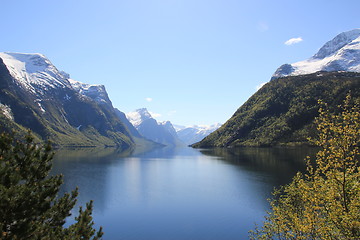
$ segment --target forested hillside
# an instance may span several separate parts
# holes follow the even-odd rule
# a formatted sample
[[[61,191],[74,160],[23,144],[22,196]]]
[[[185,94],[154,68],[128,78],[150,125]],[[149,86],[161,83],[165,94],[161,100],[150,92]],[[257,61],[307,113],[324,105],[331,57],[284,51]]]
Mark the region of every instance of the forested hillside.
[[[342,72],[318,72],[313,74],[279,78],[271,81],[264,86],[245,102],[221,128],[211,134],[200,142],[193,145],[198,148],[221,147],[248,146],[262,146],[291,145],[308,144],[307,137],[314,135],[314,119],[318,114],[318,100],[320,99],[332,106],[340,105],[345,98],[346,94],[350,91],[354,99],[360,99],[360,73]]]

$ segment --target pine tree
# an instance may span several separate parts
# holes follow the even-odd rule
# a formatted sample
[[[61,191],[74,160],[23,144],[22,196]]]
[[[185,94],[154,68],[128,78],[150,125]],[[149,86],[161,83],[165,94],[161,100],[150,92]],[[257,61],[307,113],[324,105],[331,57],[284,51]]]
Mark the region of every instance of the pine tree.
[[[349,94],[337,113],[331,113],[325,104],[321,103],[320,114],[316,120],[317,128],[319,133],[317,139],[310,140],[321,148],[316,156],[315,162],[313,165],[308,157],[307,162],[307,170],[306,174],[297,173],[290,184],[281,188],[274,193],[275,198],[270,201],[271,210],[266,217],[264,225],[251,233],[252,239],[351,239],[360,239],[360,178],[359,155],[358,149],[360,137],[360,110],[358,104],[351,104],[351,98]]]
[[[77,189],[60,197],[56,197],[62,182],[62,176],[48,176],[52,166],[53,153],[49,142],[43,146],[36,145],[30,133],[25,137],[24,141],[15,140],[10,134],[2,133],[0,135],[0,239],[100,239],[103,234],[101,227],[96,233],[92,228],[93,224],[91,215],[92,211],[92,202],[88,203],[85,212],[81,208],[75,223],[68,228],[63,227],[66,218],[71,215],[70,211],[74,207],[78,193]]]

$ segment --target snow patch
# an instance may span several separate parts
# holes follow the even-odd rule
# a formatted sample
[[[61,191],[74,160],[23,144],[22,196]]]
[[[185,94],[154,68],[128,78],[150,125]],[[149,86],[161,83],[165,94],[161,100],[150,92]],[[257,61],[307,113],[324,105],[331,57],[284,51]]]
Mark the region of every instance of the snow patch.
[[[14,120],[14,119],[11,109],[8,105],[5,105],[0,103],[0,111],[4,116],[10,120]]]
[[[69,97],[67,93],[64,98],[64,100],[69,101],[71,99],[70,95]]]
[[[43,107],[41,103],[42,100],[38,99],[34,100],[34,101],[38,106],[41,112],[43,113],[47,112],[46,111]]]

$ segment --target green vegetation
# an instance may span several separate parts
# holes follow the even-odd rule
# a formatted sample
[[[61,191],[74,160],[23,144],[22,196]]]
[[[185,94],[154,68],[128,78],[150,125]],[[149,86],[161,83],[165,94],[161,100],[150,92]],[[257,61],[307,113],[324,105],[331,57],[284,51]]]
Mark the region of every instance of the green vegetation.
[[[132,147],[134,143],[131,135],[127,128],[117,116],[115,110],[110,103],[106,104],[97,102],[91,98],[83,96],[71,88],[62,88],[48,89],[45,91],[32,92],[17,83],[10,74],[7,68],[0,58],[0,130],[10,132],[14,130],[25,136],[28,128],[32,131],[37,139],[44,142],[49,139],[56,145],[60,146],[79,147],[96,147],[112,146],[123,150]]]
[[[271,202],[271,210],[268,214],[262,228],[257,228],[252,234],[252,239],[295,239],[299,240],[322,239],[360,239],[360,177],[359,154],[358,148],[360,139],[360,107],[356,104],[351,104],[351,100],[348,95],[342,109],[334,114],[330,112],[327,106],[323,104],[319,111],[319,116],[316,120],[317,129],[319,133],[317,137],[310,140],[321,149],[317,154],[313,165],[308,157],[306,174],[298,173],[293,179],[291,183],[274,192],[275,197]]]
[[[52,165],[51,161],[53,156],[51,149],[50,144],[40,147],[34,143],[33,138],[29,133],[23,142],[14,140],[9,134],[3,133],[0,136],[0,239],[76,239],[100,239],[103,234],[101,227],[98,231],[93,229],[92,212],[92,202],[87,203],[85,209],[80,208],[78,216],[75,218],[76,222],[67,228],[63,227],[66,217],[71,216],[70,212],[76,202],[76,198],[78,194],[77,189],[61,197],[57,197],[58,192],[62,182],[62,176],[48,176]]]
[[[331,109],[338,105],[351,89],[353,98],[360,98],[360,73],[338,72],[320,72],[318,73],[300,76],[286,77],[272,80],[252,96],[247,102],[243,104],[227,122],[219,129],[211,134],[199,143],[192,145],[198,148],[252,146],[298,145],[303,144],[309,144],[306,137],[315,135],[316,129],[314,122],[315,117],[318,116],[318,99],[322,99],[328,103]]]

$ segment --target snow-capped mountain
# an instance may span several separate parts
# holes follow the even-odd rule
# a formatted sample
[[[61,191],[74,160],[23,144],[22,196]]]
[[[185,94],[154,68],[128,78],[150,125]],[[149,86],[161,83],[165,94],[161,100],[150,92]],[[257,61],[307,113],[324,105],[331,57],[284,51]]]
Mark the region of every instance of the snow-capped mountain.
[[[291,64],[285,64],[279,67],[273,75],[271,79],[276,78],[288,76],[303,75],[313,73],[320,71],[325,71],[329,72],[334,71],[360,72],[360,29],[356,29],[341,33],[333,39],[325,44],[314,56],[306,60],[298,62]]]
[[[41,138],[50,139],[56,144],[60,145],[83,146],[117,146],[121,148],[127,148],[134,144],[131,135],[122,121],[118,118],[104,87],[100,85],[90,85],[71,80],[69,74],[59,71],[43,54],[7,53],[0,53],[0,119],[1,125],[10,130],[15,129],[23,131],[24,127],[30,129]]]
[[[136,128],[141,125],[144,121],[151,119],[153,119],[151,115],[146,108],[140,108],[142,109],[138,109],[133,112],[130,112],[125,115],[135,128]]]
[[[86,96],[101,104],[108,104],[112,105],[112,104],[109,98],[104,85],[92,84],[94,85],[84,83],[68,78],[68,80],[73,88],[82,95]]]
[[[17,53],[0,53],[0,57],[4,63],[7,67],[11,76],[15,79],[17,84],[25,89],[34,93],[41,94],[50,89],[59,88],[63,88],[70,87],[70,84],[66,77],[43,55],[38,53],[33,54]]]
[[[193,125],[195,126],[186,127],[180,126],[176,126],[178,130],[177,133],[178,136],[181,141],[188,145],[190,145],[200,141],[211,133],[218,129],[223,124],[218,123],[210,126],[200,125],[202,126]]]
[[[159,143],[169,146],[178,146],[183,144],[179,139],[173,126],[170,121],[161,122],[157,122],[151,115],[146,108],[142,108],[126,114],[128,119],[143,137],[153,141]]]
[[[178,138],[177,132],[176,131],[174,127],[170,121],[164,121],[162,122],[158,122],[159,126],[160,125],[170,133],[173,137]]]
[[[115,108],[115,111],[116,115],[122,122],[127,128],[129,132],[130,132],[133,137],[140,138],[144,138],[141,135],[129,120],[127,119],[126,114],[119,110],[120,109]]]
[[[64,76],[67,76],[69,81],[73,88],[75,90],[84,97],[92,99],[92,100],[111,111],[114,110],[115,114],[118,118],[125,126],[132,136],[133,137],[138,138],[142,138],[140,134],[127,118],[125,114],[118,109],[113,107],[111,100],[110,100],[104,85],[94,84],[88,84],[84,83],[71,79],[69,74],[62,72]]]

